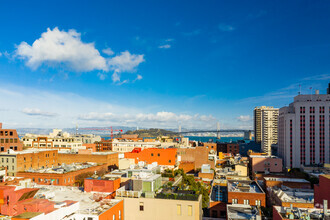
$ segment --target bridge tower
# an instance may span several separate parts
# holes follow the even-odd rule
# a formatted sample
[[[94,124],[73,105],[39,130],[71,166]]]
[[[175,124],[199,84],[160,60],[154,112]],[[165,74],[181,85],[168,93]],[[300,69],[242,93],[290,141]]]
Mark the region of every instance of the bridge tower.
[[[220,122],[217,122],[217,139],[218,139],[222,138],[220,136]]]

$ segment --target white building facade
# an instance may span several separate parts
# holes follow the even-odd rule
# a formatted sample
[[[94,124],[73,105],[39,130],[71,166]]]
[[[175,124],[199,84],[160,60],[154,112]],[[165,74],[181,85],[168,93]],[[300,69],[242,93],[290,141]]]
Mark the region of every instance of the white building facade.
[[[298,168],[302,165],[309,165],[329,163],[329,152],[330,112],[330,94],[320,94],[317,90],[316,93],[312,95],[299,95],[294,98],[294,102],[289,105],[289,106],[281,108],[279,112],[278,147],[279,156],[283,159],[285,168]]]

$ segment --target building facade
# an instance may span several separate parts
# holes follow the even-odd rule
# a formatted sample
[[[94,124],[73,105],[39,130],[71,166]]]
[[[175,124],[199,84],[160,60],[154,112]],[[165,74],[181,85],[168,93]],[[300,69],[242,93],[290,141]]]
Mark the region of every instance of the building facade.
[[[3,129],[2,127],[2,123],[0,123],[0,151],[3,152],[8,150],[9,149],[17,151],[19,151],[23,150],[23,145],[19,139],[19,137],[16,130],[14,129]]]
[[[0,166],[7,167],[7,174],[10,176],[15,176],[17,172],[24,171],[31,169],[46,168],[54,166],[58,164],[58,154],[57,150],[48,150],[45,149],[41,150],[32,150],[16,151],[8,150],[8,152],[0,154]]]
[[[287,168],[298,168],[302,166],[309,165],[329,163],[330,158],[329,151],[330,113],[330,94],[320,94],[317,90],[316,93],[312,95],[299,95],[294,98],[294,102],[289,105],[289,106],[281,108],[279,114],[279,143],[278,154],[284,161],[284,166]]]
[[[278,123],[278,119],[279,109],[272,107],[260,106],[262,107],[256,107],[254,110],[254,122],[255,140],[257,143],[261,143],[261,150],[269,155],[273,154],[272,153],[272,146],[276,147],[278,140],[277,127]]]

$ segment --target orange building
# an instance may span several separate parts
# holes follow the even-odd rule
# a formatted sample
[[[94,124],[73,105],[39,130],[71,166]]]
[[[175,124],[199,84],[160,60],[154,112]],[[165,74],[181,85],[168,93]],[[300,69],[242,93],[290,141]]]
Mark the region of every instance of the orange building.
[[[10,151],[6,153],[0,153],[0,165],[7,168],[7,172],[9,176],[15,176],[16,172],[23,171],[30,169],[46,168],[58,165],[58,154],[57,150],[37,149],[39,150],[32,150],[14,151]]]
[[[100,214],[98,219],[101,220],[107,220],[111,219],[116,220],[124,220],[124,200],[122,200],[120,201],[114,205],[109,209],[101,214]]]
[[[107,170],[107,167],[104,163],[103,165],[91,166],[86,168],[73,170],[74,169],[68,168],[70,169],[65,168],[68,166],[60,167],[56,167],[51,169],[41,170],[36,170],[32,172],[18,172],[17,175],[19,177],[24,177],[32,179],[32,181],[38,184],[43,185],[53,185],[72,186],[76,185],[76,179],[78,175],[82,174],[98,172],[102,172]]]
[[[19,139],[19,137],[16,130],[14,129],[3,129],[2,127],[2,123],[0,123],[0,151],[3,152],[8,150],[9,149],[16,150],[14,151],[19,151],[23,150],[23,144]]]
[[[67,164],[74,163],[80,163],[89,162],[100,163],[105,164],[110,167],[118,167],[119,165],[118,153],[116,152],[94,152],[96,153],[86,154],[81,154],[63,153],[59,153],[58,156],[58,163],[62,164],[63,163]]]
[[[214,161],[209,160],[208,155],[209,157],[209,154],[210,148],[206,146],[198,146],[200,147],[184,148],[178,148],[177,153],[178,156],[180,156],[180,163],[179,168],[181,168],[185,170],[185,172],[193,171],[191,169],[191,163],[195,164],[194,165],[194,170],[199,169],[201,168],[203,164],[209,164],[213,169],[215,168]]]
[[[115,192],[118,188],[120,188],[121,179],[119,178],[113,178],[109,177],[111,178],[98,178],[96,179],[92,178],[88,178],[84,179],[84,191],[87,192],[102,192],[111,193]]]
[[[145,148],[144,150],[140,151],[134,151],[125,153],[125,158],[128,158],[135,159],[135,163],[142,161],[146,162],[146,164],[150,164],[157,161],[158,165],[171,165],[173,166],[176,165],[177,159],[177,149],[173,148],[164,148],[166,149],[160,148]]]
[[[96,151],[95,152],[107,151],[111,151],[112,149],[112,140],[105,140],[103,137],[102,140],[99,142],[95,142],[96,147]]]

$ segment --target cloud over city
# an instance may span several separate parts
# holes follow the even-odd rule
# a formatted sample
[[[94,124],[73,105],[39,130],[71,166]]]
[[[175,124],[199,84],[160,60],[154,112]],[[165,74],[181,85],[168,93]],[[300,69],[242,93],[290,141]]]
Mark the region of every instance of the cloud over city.
[[[103,71],[106,74],[111,71],[113,75],[112,78],[114,82],[120,82],[120,75],[122,72],[135,73],[138,66],[144,61],[144,54],[132,54],[128,51],[121,52],[117,56],[110,48],[106,48],[101,51],[109,57],[103,57],[93,43],[87,43],[82,41],[80,33],[73,29],[67,31],[61,30],[57,27],[53,29],[48,28],[46,32],[42,33],[40,38],[35,40],[31,45],[23,41],[17,47],[14,56],[25,61],[26,66],[34,70],[43,65],[51,67],[60,67],[69,71],[78,72]],[[105,79],[105,77],[100,77],[101,81]]]

